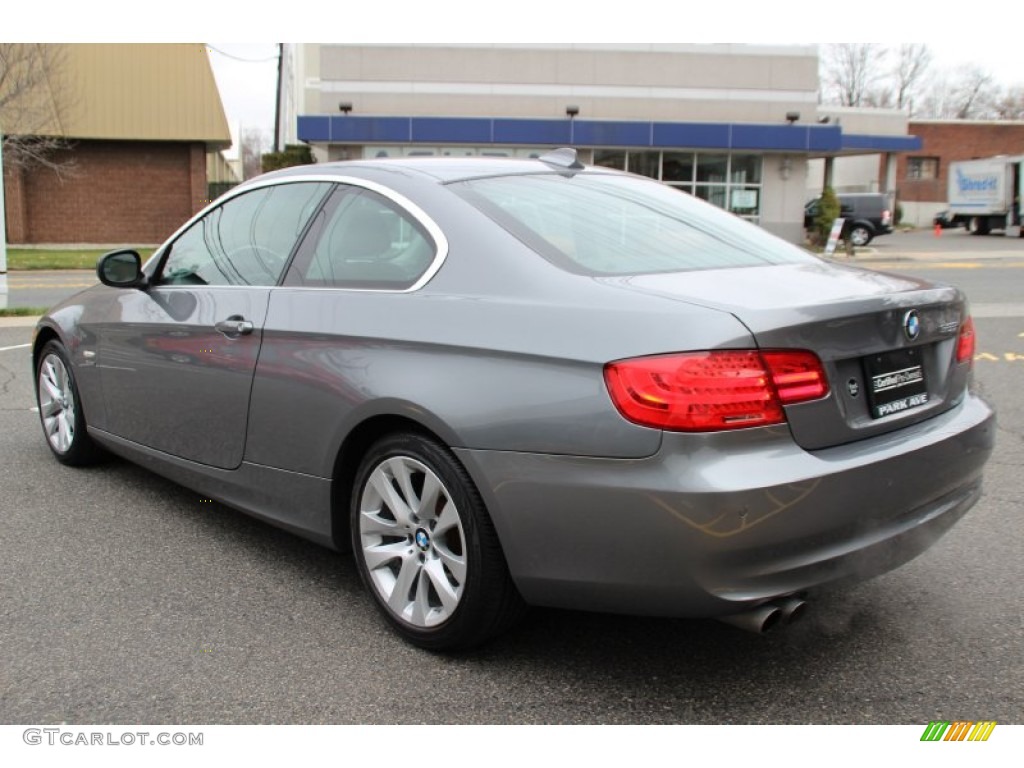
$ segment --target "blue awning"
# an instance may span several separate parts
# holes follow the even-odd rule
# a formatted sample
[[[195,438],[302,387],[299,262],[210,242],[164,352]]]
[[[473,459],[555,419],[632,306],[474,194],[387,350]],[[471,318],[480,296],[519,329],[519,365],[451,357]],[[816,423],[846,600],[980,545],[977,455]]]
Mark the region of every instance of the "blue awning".
[[[580,147],[609,147],[667,149],[673,148],[805,153],[812,156],[914,151],[921,149],[921,138],[912,136],[844,134],[840,126],[815,124],[787,124],[721,123],[546,119],[338,115],[330,116],[307,115],[298,117],[298,138],[306,143],[325,142],[351,144],[517,145],[532,146],[565,145]]]

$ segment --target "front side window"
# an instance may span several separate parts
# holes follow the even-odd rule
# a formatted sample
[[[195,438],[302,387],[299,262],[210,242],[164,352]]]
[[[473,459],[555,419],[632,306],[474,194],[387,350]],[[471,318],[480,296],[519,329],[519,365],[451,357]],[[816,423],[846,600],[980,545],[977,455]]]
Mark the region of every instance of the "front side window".
[[[308,287],[335,287],[392,290],[404,290],[413,286],[432,264],[437,254],[436,246],[422,225],[407,211],[386,197],[370,190],[349,187],[339,189],[318,216],[285,279],[285,285]]]
[[[483,178],[458,183],[448,186],[543,256],[565,270],[592,275],[622,275],[815,261],[809,254],[730,214],[704,204],[665,185],[629,177],[591,173],[567,177],[556,174]],[[733,189],[733,207],[741,210],[756,207],[755,190]],[[708,199],[725,206],[725,187],[708,187]]]
[[[299,236],[331,185],[327,183],[304,182],[275,185],[240,194],[212,210],[185,230],[172,244],[157,283],[163,285],[272,286],[276,284]]]

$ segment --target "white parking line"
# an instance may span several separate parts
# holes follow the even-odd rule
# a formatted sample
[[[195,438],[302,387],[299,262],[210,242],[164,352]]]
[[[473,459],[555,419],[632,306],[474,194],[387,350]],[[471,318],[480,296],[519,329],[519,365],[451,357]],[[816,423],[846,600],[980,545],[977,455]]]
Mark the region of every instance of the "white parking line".
[[[6,347],[0,347],[0,352],[8,351],[18,349],[31,347],[30,343],[26,344],[18,345]]]

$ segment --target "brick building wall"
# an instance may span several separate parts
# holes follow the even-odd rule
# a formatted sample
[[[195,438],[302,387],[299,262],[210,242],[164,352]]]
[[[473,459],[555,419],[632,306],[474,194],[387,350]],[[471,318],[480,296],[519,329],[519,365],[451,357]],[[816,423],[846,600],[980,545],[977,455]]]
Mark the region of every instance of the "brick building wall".
[[[948,200],[947,184],[949,164],[956,161],[995,156],[1001,154],[1013,155],[1024,154],[1024,122],[952,121],[948,122],[910,121],[908,128],[910,134],[922,138],[922,150],[899,155],[897,163],[897,199],[903,202],[937,203],[944,208]],[[932,179],[909,179],[908,168],[912,158],[934,158],[938,160],[936,177]]]
[[[5,193],[7,205],[7,236],[10,244],[61,243],[147,244],[161,242],[203,206],[206,196],[206,146],[199,142],[88,141],[79,140],[60,159],[71,158],[75,163],[66,178],[60,179],[51,170],[37,169],[26,172],[5,171]]]

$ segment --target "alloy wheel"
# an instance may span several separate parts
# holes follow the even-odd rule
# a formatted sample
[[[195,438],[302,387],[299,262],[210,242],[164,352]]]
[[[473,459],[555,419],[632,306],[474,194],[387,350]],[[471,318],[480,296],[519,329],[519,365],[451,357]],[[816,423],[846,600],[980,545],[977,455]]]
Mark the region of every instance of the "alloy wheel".
[[[851,240],[853,245],[860,247],[867,245],[871,238],[867,230],[861,227],[859,227],[852,230],[851,235]]]
[[[407,456],[394,456],[381,461],[370,473],[361,495],[358,521],[361,552],[370,581],[390,612],[401,621],[417,628],[435,627],[449,620],[459,606],[463,595],[467,576],[466,536],[460,514],[447,488],[436,473],[420,461]]]
[[[38,381],[38,391],[39,407],[45,434],[52,448],[59,453],[67,453],[73,445],[75,434],[75,405],[74,391],[68,372],[62,360],[56,354],[50,353],[45,357],[40,366]]]

